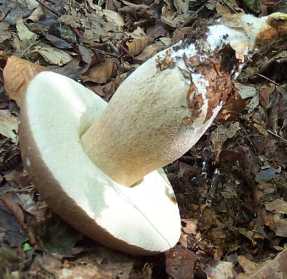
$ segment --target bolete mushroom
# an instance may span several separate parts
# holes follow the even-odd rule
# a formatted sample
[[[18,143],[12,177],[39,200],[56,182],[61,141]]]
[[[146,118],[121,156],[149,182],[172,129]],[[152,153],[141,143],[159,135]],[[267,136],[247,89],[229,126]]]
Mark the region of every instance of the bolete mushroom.
[[[195,144],[212,123],[228,97],[234,91],[232,79],[248,55],[264,37],[265,32],[269,32],[274,39],[282,34],[282,13],[259,19],[249,15],[236,15],[236,28],[232,29],[232,24],[219,22],[207,29],[206,38],[195,42],[183,41],[156,55],[135,70],[120,86],[108,104],[92,92],[73,80],[52,72],[42,72],[32,80],[25,95],[21,111],[20,139],[23,161],[37,187],[52,209],[70,224],[83,233],[107,246],[132,254],[152,254],[166,251],[175,245],[180,237],[181,225],[179,211],[173,190],[164,172],[161,168],[179,158]],[[276,26],[276,18],[280,18]]]

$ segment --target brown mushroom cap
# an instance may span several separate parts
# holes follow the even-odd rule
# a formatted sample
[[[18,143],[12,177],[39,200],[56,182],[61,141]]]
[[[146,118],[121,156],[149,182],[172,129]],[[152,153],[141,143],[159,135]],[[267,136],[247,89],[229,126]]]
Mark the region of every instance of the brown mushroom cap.
[[[107,246],[126,252],[134,254],[149,254],[166,251],[175,245],[180,235],[180,217],[173,191],[163,171],[155,171],[144,177],[141,183],[132,188],[126,187],[116,183],[101,171],[88,157],[82,148],[80,140],[81,135],[102,112],[106,108],[106,103],[92,92],[70,79],[51,72],[42,72],[29,85],[21,111],[20,139],[23,162],[30,174],[34,183],[50,207],[54,211],[70,224],[83,233]]]

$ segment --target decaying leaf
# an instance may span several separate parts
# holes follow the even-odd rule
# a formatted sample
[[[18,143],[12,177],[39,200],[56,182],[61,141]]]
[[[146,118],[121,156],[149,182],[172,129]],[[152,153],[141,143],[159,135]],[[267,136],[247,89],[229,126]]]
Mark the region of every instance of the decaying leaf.
[[[23,242],[26,237],[21,228],[21,227],[17,221],[15,215],[8,209],[7,208],[0,199],[0,246],[2,246],[3,242],[7,244],[11,247],[19,247],[19,245]],[[1,248],[0,250],[0,267],[2,263],[2,261]]]
[[[33,51],[38,53],[50,64],[55,65],[62,66],[68,63],[72,60],[72,57],[66,52],[65,52],[62,50],[52,47],[51,46],[42,44],[35,47],[34,47]]]
[[[144,49],[140,54],[135,57],[135,60],[140,62],[144,62],[145,61],[154,55],[161,50],[165,48],[165,46],[160,42],[156,42],[156,43],[149,45],[146,47]]]
[[[26,228],[25,220],[24,215],[23,209],[21,208],[20,203],[16,194],[14,193],[6,193],[0,197],[0,200],[5,207],[14,215],[17,221],[17,222],[23,229]]]
[[[258,269],[259,265],[259,264],[254,262],[250,260],[246,257],[241,255],[242,256],[238,256],[238,262],[244,271],[246,275],[247,272],[247,274],[251,274]]]
[[[18,0],[18,2],[30,9],[32,10],[36,8],[41,4],[37,3],[39,2],[35,0]]]
[[[1,247],[0,250],[0,270],[1,274],[5,274],[8,268],[10,268],[18,264],[19,260],[19,258],[17,255],[16,251],[7,247]]]
[[[37,64],[34,64],[26,60],[19,58],[15,56],[8,57],[8,59],[5,67],[3,71],[4,83],[5,90],[10,99],[14,100],[19,106],[21,103],[21,99],[26,89],[28,84],[34,76],[45,69],[45,68]]]
[[[129,33],[129,38],[125,40],[124,41],[122,47],[126,55],[133,57],[141,53],[149,43],[150,41],[149,37],[147,37],[145,33],[142,29],[138,27],[138,28],[131,33]]]
[[[128,39],[125,43],[126,48],[127,50],[127,54],[132,57],[136,56],[136,55],[140,54],[147,45],[149,43],[149,39],[146,37],[142,37],[140,38],[136,38]]]
[[[268,108],[270,104],[270,99],[272,95],[272,94],[275,90],[275,85],[271,83],[272,84],[264,85],[263,85],[260,89],[259,101],[261,106],[264,108]]]
[[[265,203],[265,206],[266,210],[276,213],[281,214],[287,214],[287,202],[282,199],[275,199],[274,201]]]
[[[258,12],[260,11],[260,0],[243,0],[242,3],[243,1],[244,5],[246,5],[247,8],[253,12],[257,13]]]
[[[97,64],[92,67],[84,74],[81,77],[83,81],[91,81],[93,82],[102,84],[108,82],[106,81],[110,80],[114,73],[115,73],[117,66],[114,60],[112,59],[106,59],[103,63],[99,64]]]
[[[218,116],[219,121],[233,120],[237,119],[241,111],[245,108],[246,104],[245,100],[242,100],[239,94],[232,94],[223,107]]]
[[[193,277],[194,266],[196,259],[196,255],[187,249],[184,248],[180,246],[176,246],[176,247],[172,249],[166,253],[166,272],[172,277],[170,278],[179,279],[188,279]]]
[[[259,240],[263,240],[264,238],[263,236],[258,233],[257,232],[248,230],[244,228],[239,228],[239,230],[238,230],[240,234],[244,235],[246,238],[250,240],[253,246],[257,245],[256,244],[256,241]]]
[[[287,273],[287,268],[286,264],[287,258],[287,251],[286,249],[280,253],[272,260],[268,260],[262,263],[256,264],[254,262],[254,268],[257,264],[257,269],[253,270],[250,272],[246,274],[242,273],[237,277],[235,278],[242,279],[270,279],[282,279],[286,277]]]
[[[9,24],[5,22],[0,22],[0,43],[4,42],[5,41],[10,39],[12,34],[11,35],[11,31],[9,29]]]
[[[272,231],[273,230],[276,235],[282,237],[287,237],[287,219],[285,218],[280,214],[266,214],[266,216],[264,218],[265,225],[269,227]]]
[[[43,9],[41,5],[39,5],[31,14],[28,18],[28,20],[30,20],[34,22],[37,22],[44,14],[44,13]]]
[[[31,45],[32,45],[32,43],[36,41],[38,37],[37,34],[34,33],[29,30],[25,24],[23,20],[24,19],[19,19],[16,24],[17,34],[20,40],[21,41],[22,41],[24,48],[25,46],[27,47]]]
[[[223,261],[219,261],[216,265],[208,267],[206,270],[206,274],[208,275],[208,279],[227,279],[234,278],[233,263],[231,262]]]
[[[63,222],[58,218],[55,217],[48,220],[42,228],[42,232],[38,233],[41,238],[41,243],[45,250],[51,253],[56,253],[60,255],[64,255],[69,256],[73,255],[73,249],[77,241],[78,241],[83,237],[79,233],[74,230],[69,226]]]
[[[277,169],[270,167],[264,167],[260,172],[256,174],[255,181],[259,183],[262,182],[266,182],[270,181],[278,175],[279,172],[280,174],[280,169],[281,168]]]
[[[16,143],[18,138],[17,136],[18,128],[18,121],[16,117],[12,115],[11,115],[9,111],[1,110],[0,111],[0,134],[12,140],[12,142]]]
[[[59,20],[69,26],[73,28],[83,28],[84,30],[83,38],[84,42],[91,46],[93,46],[98,42],[104,41],[105,42],[111,39],[120,39],[123,35],[123,31],[124,21],[120,14],[114,11],[103,9],[97,5],[93,5],[93,9],[96,9],[96,12],[88,13],[84,16],[80,16],[76,11],[72,11],[73,15],[62,15]]]
[[[126,78],[127,74],[125,72],[124,74],[118,75],[108,83],[102,85],[100,84],[92,86],[89,86],[89,90],[90,89],[100,96],[104,98],[106,101],[110,100],[110,99],[122,81]]]
[[[72,45],[64,40],[56,36],[52,35],[48,33],[46,35],[45,33],[45,38],[54,46],[59,49],[71,49],[72,47]]]
[[[95,55],[93,51],[90,49],[82,45],[79,45],[79,52],[82,58],[83,62],[84,62],[89,65],[91,64],[94,54]]]
[[[239,83],[235,83],[235,87],[236,87],[241,98],[241,99],[245,100],[243,99],[251,98],[255,96],[257,92],[255,87],[242,84]]]
[[[213,150],[216,152],[217,156],[220,154],[222,147],[225,141],[234,137],[239,130],[241,129],[240,126],[239,122],[235,122],[225,126],[223,125],[218,126],[217,129],[214,130],[211,135],[211,139],[213,147]]]

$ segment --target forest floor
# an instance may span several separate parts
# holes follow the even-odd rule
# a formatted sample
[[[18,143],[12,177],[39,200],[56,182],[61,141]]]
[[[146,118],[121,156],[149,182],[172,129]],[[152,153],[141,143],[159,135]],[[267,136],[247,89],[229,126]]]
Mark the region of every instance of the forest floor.
[[[287,1],[273,0],[244,0],[240,1],[230,0],[215,1],[209,0],[191,1],[173,0],[20,0],[0,0],[0,57],[1,73],[6,70],[6,75],[13,77],[14,82],[7,84],[2,73],[0,85],[0,278],[81,278],[156,279],[167,278],[182,279],[283,278],[282,272],[287,272],[283,262],[287,262],[287,42],[285,38],[258,51],[237,79],[241,99],[230,108],[226,107],[222,114],[194,147],[177,161],[165,168],[176,194],[182,218],[182,235],[178,245],[167,253],[151,257],[133,257],[105,248],[75,231],[53,214],[36,190],[22,164],[17,132],[19,109],[14,101],[18,98],[13,95],[25,90],[25,84],[17,83],[17,76],[23,77],[23,71],[28,64],[34,72],[46,69],[60,73],[79,81],[107,101],[111,98],[119,84],[138,66],[159,51],[185,38],[192,38],[201,28],[219,17],[218,10],[219,5],[226,7],[233,13],[243,12],[263,16],[273,12],[287,12]]]

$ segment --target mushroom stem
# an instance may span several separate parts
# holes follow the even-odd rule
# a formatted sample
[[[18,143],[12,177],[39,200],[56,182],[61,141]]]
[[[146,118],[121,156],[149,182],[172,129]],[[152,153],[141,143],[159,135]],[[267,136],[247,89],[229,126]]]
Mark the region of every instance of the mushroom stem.
[[[281,19],[281,14],[262,18],[241,14],[230,17],[227,21],[236,21],[236,27],[241,24],[242,29],[229,27],[233,24],[216,24],[208,28],[206,39],[195,43],[182,42],[156,55],[142,65],[123,82],[114,95],[103,115],[90,127],[82,134],[82,144],[85,151],[94,163],[116,182],[127,186],[131,186],[142,179],[145,175],[176,160],[191,148],[200,138],[212,123],[223,104],[233,90],[233,86],[231,74],[236,72],[247,56],[255,47],[257,43],[262,43],[263,38],[268,38],[269,42],[280,35],[276,27],[270,24],[270,18],[276,23],[277,18]],[[229,47],[233,52],[233,58],[231,52],[225,50]]]
[[[208,95],[219,95],[215,92],[210,92],[215,88],[209,89],[210,77],[200,69],[195,73],[183,74],[188,71],[187,67],[179,61],[175,64],[167,65],[166,69],[160,69],[160,63],[174,56],[175,61],[178,53],[171,49],[149,60],[135,71],[132,75],[121,84],[100,119],[93,124],[82,136],[82,142],[84,149],[94,163],[115,181],[124,185],[130,186],[139,181],[148,173],[172,162],[180,157],[196,143],[212,122],[221,108],[221,93],[211,112]],[[197,54],[193,44],[186,48],[184,53],[189,53],[193,58]],[[223,95],[231,90],[230,86],[222,91]],[[229,81],[229,76],[224,76]],[[214,69],[213,74],[217,75]]]

